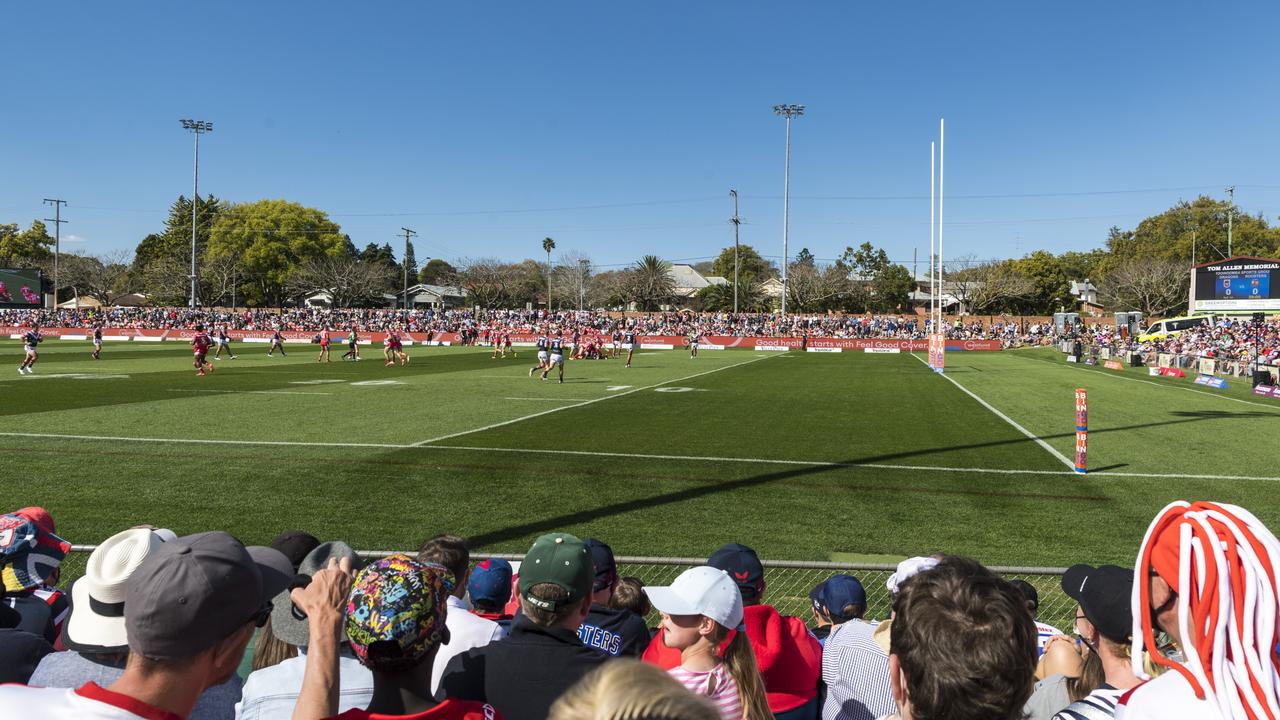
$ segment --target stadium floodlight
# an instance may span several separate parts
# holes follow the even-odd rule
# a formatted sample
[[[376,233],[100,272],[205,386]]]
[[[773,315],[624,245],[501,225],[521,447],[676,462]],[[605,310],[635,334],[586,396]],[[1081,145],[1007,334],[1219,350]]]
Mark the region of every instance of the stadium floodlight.
[[[200,135],[214,130],[212,122],[189,119],[181,119],[182,127],[192,132],[195,136],[192,211],[191,259],[190,272],[190,290],[189,307],[196,308],[197,268],[197,245],[196,241],[197,235],[198,174],[199,160],[199,143]]]
[[[775,114],[784,117],[786,121],[786,161],[784,173],[784,213],[783,236],[782,284],[781,305],[781,314],[785,319],[788,284],[788,231],[789,209],[789,171],[791,123],[792,119],[804,115],[805,105],[787,104],[780,104],[773,107]]]

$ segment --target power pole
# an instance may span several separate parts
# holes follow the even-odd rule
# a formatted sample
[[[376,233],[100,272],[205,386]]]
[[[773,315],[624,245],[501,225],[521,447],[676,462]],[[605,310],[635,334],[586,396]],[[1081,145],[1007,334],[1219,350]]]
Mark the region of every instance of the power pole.
[[[1228,219],[1228,248],[1227,257],[1233,257],[1232,242],[1232,225],[1234,206],[1234,186],[1230,186],[1226,189],[1229,196]]]
[[[53,290],[53,309],[56,310],[58,302],[59,278],[60,234],[60,225],[66,222],[60,218],[60,210],[61,206],[66,204],[66,201],[61,199],[44,199],[42,203],[54,205],[55,209],[55,219],[45,219],[46,222],[51,222],[55,223],[55,246],[54,267]]]
[[[409,310],[408,291],[408,249],[411,236],[415,236],[417,233],[411,229],[402,227],[404,235],[405,247],[402,259],[403,281],[403,301],[405,311]]]
[[[735,188],[730,190],[734,205],[734,215],[730,222],[734,225],[735,239],[733,291],[733,311],[736,316],[739,310],[739,229],[741,221],[738,215],[738,195]]]

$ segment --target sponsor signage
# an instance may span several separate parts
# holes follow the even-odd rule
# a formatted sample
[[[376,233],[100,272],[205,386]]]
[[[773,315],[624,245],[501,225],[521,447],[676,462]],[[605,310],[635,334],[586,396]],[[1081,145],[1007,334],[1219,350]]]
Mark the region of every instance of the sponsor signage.
[[[1076,388],[1075,392],[1076,430],[1075,463],[1075,471],[1080,474],[1085,474],[1087,467],[1087,442],[1088,420],[1087,392],[1086,388]]]
[[[901,352],[899,348],[864,348],[864,353],[894,354],[897,354]]]
[[[1067,355],[1066,358],[1066,362],[1071,363],[1076,363],[1078,362],[1077,358],[1073,355]]]
[[[811,352],[839,353],[842,352],[842,348],[838,347],[808,347],[806,351]]]
[[[1104,363],[1104,367],[1108,369],[1115,370],[1123,370],[1124,366],[1121,362],[1113,360],[1109,360]]]
[[[1255,395],[1280,399],[1280,386],[1276,386],[1258,385],[1253,390],[1253,394]]]
[[[1171,377],[1184,378],[1186,375],[1183,369],[1166,367],[1162,367],[1158,369],[1158,374],[1165,377]]]
[[[1228,387],[1228,382],[1224,379],[1209,375],[1203,374],[1199,374],[1194,381],[1197,384],[1220,389]]]

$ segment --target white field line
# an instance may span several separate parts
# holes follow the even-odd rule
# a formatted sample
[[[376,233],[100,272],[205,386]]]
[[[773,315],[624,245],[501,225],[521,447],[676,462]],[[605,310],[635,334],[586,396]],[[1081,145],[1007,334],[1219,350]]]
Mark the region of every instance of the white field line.
[[[980,397],[944,373],[939,373],[942,377],[990,411],[1027,437],[1042,447],[1074,472],[1075,462],[1069,459],[1042,439],[1032,433],[1008,416],[1000,411]],[[915,353],[908,353],[909,355],[927,366],[928,362]]]
[[[662,460],[722,463],[910,471],[922,471],[1003,475],[1028,475],[1081,477],[1072,470],[1052,470],[912,465],[757,458],[609,452],[548,449],[442,445],[417,445],[369,443],[209,439],[104,436],[18,432],[0,432],[0,437],[92,441],[245,446],[335,448],[361,448],[403,450],[437,450],[565,456],[597,457],[623,459]],[[1102,471],[1090,473],[1086,477],[1111,477],[1204,480],[1227,480],[1280,482],[1280,477]]]
[[[583,402],[589,399],[579,398],[564,398],[542,397],[505,397],[504,400],[521,401],[541,401],[564,402]]]
[[[1158,387],[1189,392],[1215,398],[1263,408],[1275,412],[1280,412],[1280,408],[1275,406],[1226,396],[1192,388],[1180,387],[1167,382],[1163,383],[1153,381],[1127,377],[1103,370],[1098,370],[1087,367],[1075,366],[1073,369],[1096,373],[1109,378],[1146,384]]]
[[[237,390],[201,389],[169,389],[169,392],[204,393],[246,394],[267,394],[290,395],[330,395],[333,393],[323,392],[283,391],[259,391]]]
[[[557,412],[580,407],[678,382],[680,382],[767,359],[770,355],[767,355],[686,376],[632,389],[625,391],[535,413],[469,430],[449,434],[413,443],[414,446],[422,446],[458,437],[501,427]]]

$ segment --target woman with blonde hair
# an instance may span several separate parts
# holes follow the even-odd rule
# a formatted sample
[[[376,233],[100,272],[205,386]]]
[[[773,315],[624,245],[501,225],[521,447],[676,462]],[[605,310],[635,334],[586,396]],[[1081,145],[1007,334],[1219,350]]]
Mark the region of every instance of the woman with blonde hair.
[[[720,720],[720,716],[710,700],[689,691],[667,673],[653,666],[632,659],[618,659],[607,663],[586,676],[557,700],[550,709],[549,720]]]
[[[772,720],[763,680],[743,624],[744,615],[741,594],[733,579],[722,570],[707,565],[686,570],[668,587],[646,587],[645,592],[662,616],[663,641],[666,646],[681,652],[680,664],[667,671],[687,689],[712,699],[723,720]]]

